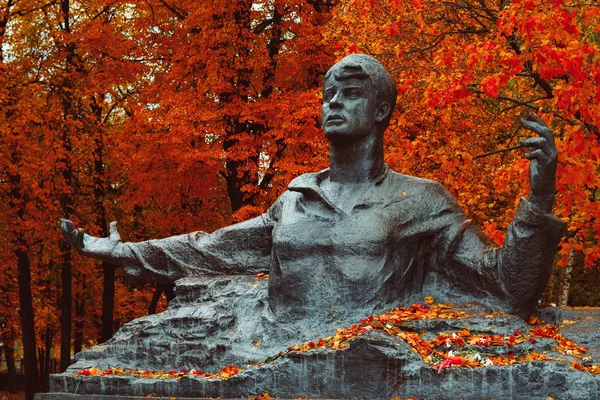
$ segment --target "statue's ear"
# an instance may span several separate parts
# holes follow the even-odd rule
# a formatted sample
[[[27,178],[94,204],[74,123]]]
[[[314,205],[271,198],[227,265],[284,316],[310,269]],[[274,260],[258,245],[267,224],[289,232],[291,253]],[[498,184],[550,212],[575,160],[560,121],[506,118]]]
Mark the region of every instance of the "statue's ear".
[[[375,119],[377,123],[384,121],[389,115],[391,111],[391,107],[389,103],[385,102],[381,102],[376,111],[376,115]]]

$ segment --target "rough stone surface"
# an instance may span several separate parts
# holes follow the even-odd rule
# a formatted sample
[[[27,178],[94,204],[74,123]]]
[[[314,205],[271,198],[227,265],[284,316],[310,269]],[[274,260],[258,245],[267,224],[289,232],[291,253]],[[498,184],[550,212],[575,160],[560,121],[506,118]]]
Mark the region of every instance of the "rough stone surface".
[[[77,355],[77,362],[65,373],[51,376],[51,392],[67,394],[87,395],[137,396],[246,398],[267,392],[281,398],[387,398],[396,397],[441,398],[504,398],[525,399],[534,398],[589,399],[600,398],[600,377],[572,369],[567,361],[540,361],[518,364],[509,367],[467,368],[449,368],[439,374],[427,364],[402,340],[379,331],[371,331],[351,342],[348,348],[342,350],[320,349],[304,353],[292,352],[268,365],[248,366],[250,362],[260,361],[285,349],[271,343],[286,341],[291,345],[332,335],[336,326],[297,327],[273,324],[264,310],[267,281],[255,281],[251,276],[182,280],[177,287],[178,295],[165,312],[133,321],[125,326],[109,341]],[[407,321],[402,329],[426,333],[426,338],[431,338],[442,332],[454,332],[469,326],[471,333],[500,334],[510,335],[516,329],[527,333],[527,327],[520,318],[508,314],[486,319],[487,311],[470,303],[465,308],[471,317],[467,319],[443,319]],[[548,323],[562,324],[561,332],[564,336],[590,348],[589,353],[594,364],[600,363],[600,309],[567,309],[557,308],[540,310],[537,315]],[[121,376],[72,376],[78,369],[95,367],[103,369],[113,366],[136,369],[200,369],[211,372],[219,370],[229,362],[245,370],[225,381],[185,376],[178,380],[152,380]],[[532,346],[538,352],[549,350],[549,355],[569,359],[563,355],[551,352],[555,341],[541,338]],[[253,325],[248,321],[254,321],[254,332],[238,331],[237,327]],[[38,396],[38,400],[54,400],[58,394]],[[482,353],[491,349],[481,348]],[[518,346],[511,351],[519,352]]]
[[[336,325],[301,323],[281,323],[273,319],[267,306],[267,280],[255,280],[253,276],[242,275],[198,278],[186,278],[177,282],[176,291],[177,295],[165,312],[140,318],[125,325],[108,341],[76,355],[76,363],[70,366],[68,372],[94,367],[104,369],[116,366],[125,368],[161,370],[201,368],[205,371],[216,371],[228,364],[244,365],[250,362],[258,362],[294,344],[331,334],[334,328],[350,324],[357,321],[348,320],[336,321]]]

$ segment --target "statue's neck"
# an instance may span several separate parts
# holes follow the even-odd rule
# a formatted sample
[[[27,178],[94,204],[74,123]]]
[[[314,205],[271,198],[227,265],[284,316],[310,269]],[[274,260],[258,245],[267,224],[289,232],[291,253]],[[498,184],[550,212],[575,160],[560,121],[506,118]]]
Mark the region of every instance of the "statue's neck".
[[[363,140],[349,144],[342,145],[330,143],[330,171],[329,178],[331,182],[342,184],[356,184],[372,182],[378,178],[385,169],[385,165],[383,157],[383,144],[380,136],[372,135]]]

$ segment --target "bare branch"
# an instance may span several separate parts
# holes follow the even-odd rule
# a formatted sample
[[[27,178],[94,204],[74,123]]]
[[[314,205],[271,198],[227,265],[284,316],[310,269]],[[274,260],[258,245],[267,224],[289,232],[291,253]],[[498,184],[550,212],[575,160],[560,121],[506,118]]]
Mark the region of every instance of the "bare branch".
[[[523,145],[515,145],[517,146],[506,147],[508,148],[499,149],[485,153],[479,155],[473,156],[473,160],[478,159],[492,155],[506,152],[525,147],[527,147]]]
[[[173,5],[169,5],[165,0],[159,0],[160,3],[169,10],[176,15],[178,19],[182,21],[186,19],[188,13],[180,11],[173,3]]]

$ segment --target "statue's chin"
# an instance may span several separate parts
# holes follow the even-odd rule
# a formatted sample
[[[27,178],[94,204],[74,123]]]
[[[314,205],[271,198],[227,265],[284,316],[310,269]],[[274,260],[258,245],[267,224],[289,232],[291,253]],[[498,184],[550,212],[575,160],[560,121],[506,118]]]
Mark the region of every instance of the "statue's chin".
[[[343,132],[332,130],[328,131],[325,131],[325,136],[328,141],[331,145],[342,147],[349,146],[359,142],[365,138],[364,135],[359,135],[346,132]]]

